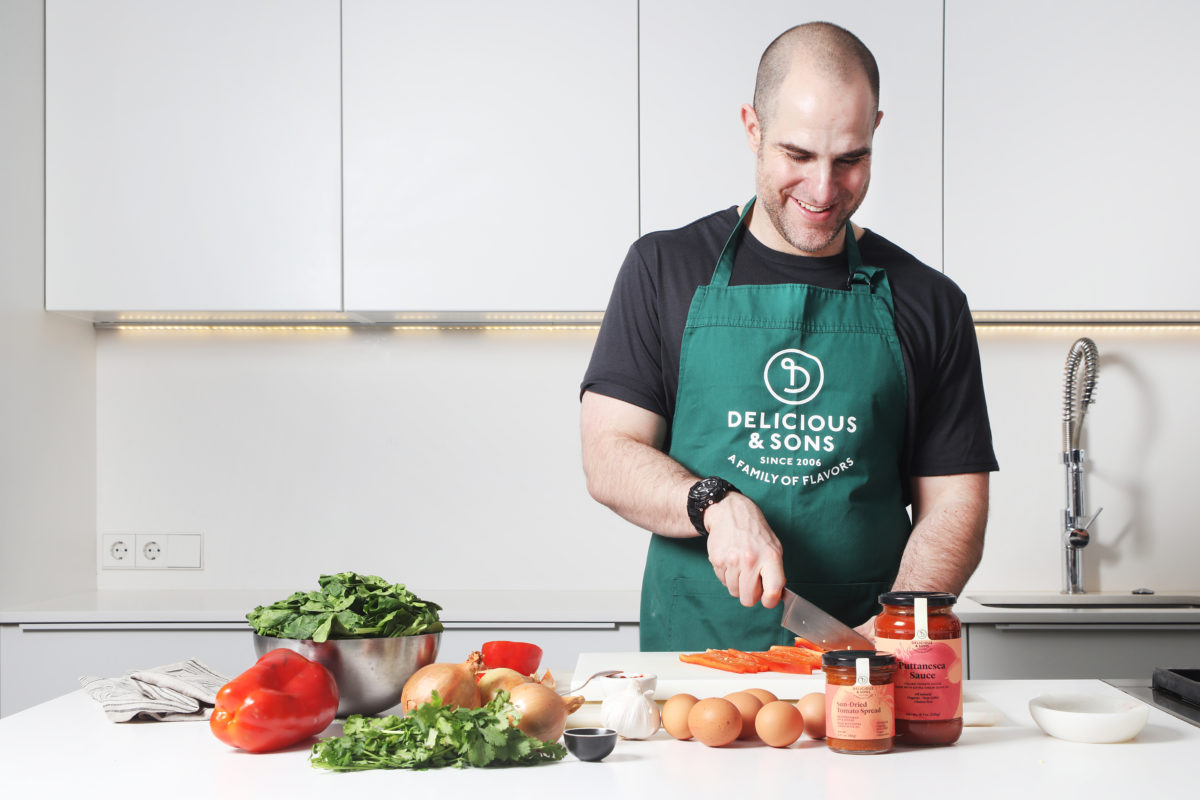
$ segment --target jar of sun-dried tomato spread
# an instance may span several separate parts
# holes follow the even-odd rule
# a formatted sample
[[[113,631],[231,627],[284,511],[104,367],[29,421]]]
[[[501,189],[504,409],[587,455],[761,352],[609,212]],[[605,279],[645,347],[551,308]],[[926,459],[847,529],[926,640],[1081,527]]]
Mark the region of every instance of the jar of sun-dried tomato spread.
[[[826,678],[826,739],[828,747],[835,752],[854,754],[870,754],[887,752],[892,748],[894,737],[894,699],[892,679],[896,668],[895,658],[889,654],[867,650],[828,651],[822,655],[822,668]]]
[[[878,598],[884,609],[876,618],[874,628],[877,649],[891,653],[896,657],[895,695],[896,733],[898,743],[904,745],[947,745],[957,741],[962,731],[962,645],[960,620],[952,610],[957,597],[949,592],[900,591],[881,594]]]

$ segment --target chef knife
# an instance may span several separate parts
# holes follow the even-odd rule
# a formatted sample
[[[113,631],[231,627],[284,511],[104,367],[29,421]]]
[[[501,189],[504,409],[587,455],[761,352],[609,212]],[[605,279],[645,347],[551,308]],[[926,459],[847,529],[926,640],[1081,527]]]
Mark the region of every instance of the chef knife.
[[[874,644],[869,640],[813,604],[785,587],[782,598],[783,612],[781,623],[783,627],[814,644],[828,650],[876,650]]]

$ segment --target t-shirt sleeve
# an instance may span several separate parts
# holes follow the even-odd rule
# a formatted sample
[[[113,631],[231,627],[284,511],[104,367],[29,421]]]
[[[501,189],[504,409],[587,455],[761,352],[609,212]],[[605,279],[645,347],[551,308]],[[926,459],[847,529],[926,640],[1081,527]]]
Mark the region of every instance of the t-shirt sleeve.
[[[964,300],[951,331],[938,355],[928,385],[922,393],[918,410],[916,435],[910,473],[915,476],[934,476],[993,471],[999,469],[995,456],[983,384],[980,354],[972,318]]]
[[[616,398],[667,417],[667,409],[662,370],[662,340],[661,323],[657,308],[657,286],[635,243],[630,249],[618,274],[614,287],[580,391],[590,391]]]

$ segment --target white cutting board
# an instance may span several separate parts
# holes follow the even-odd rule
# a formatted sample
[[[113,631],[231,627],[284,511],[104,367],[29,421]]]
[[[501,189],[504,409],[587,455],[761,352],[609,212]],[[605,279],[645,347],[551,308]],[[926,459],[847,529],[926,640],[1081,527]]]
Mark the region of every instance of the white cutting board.
[[[677,693],[686,692],[701,698],[721,696],[740,689],[761,688],[771,692],[781,699],[795,700],[811,692],[824,690],[824,674],[819,672],[809,675],[801,675],[772,672],[742,674],[681,662],[679,652],[626,652],[581,653],[572,676],[572,685],[576,685],[595,672],[614,668],[629,673],[650,673],[658,676],[654,700],[665,700]],[[604,700],[603,681],[594,680],[578,692],[590,703]]]
[[[627,652],[581,653],[571,680],[572,687],[597,671],[615,668],[630,673],[649,673],[659,676],[653,699],[661,702],[680,692],[690,693],[700,698],[721,696],[740,689],[761,688],[771,692],[781,699],[794,701],[811,692],[823,692],[825,688],[824,674],[818,671],[810,676],[768,672],[747,674],[732,673],[679,661],[679,652]],[[989,726],[1000,724],[1005,715],[984,698],[964,692],[964,726]],[[599,704],[604,698],[603,681],[595,680],[580,690],[586,702],[568,721],[570,725],[601,725]]]

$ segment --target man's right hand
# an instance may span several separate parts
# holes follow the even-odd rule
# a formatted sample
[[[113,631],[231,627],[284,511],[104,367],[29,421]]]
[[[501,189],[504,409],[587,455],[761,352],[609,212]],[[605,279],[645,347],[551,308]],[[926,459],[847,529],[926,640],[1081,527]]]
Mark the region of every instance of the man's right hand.
[[[730,492],[721,501],[705,509],[704,521],[709,534],[707,542],[709,558],[717,577],[725,586],[732,596],[737,597],[743,606],[751,607],[761,600],[764,607],[773,608],[780,600],[785,583],[781,544],[755,503],[740,493]]]

